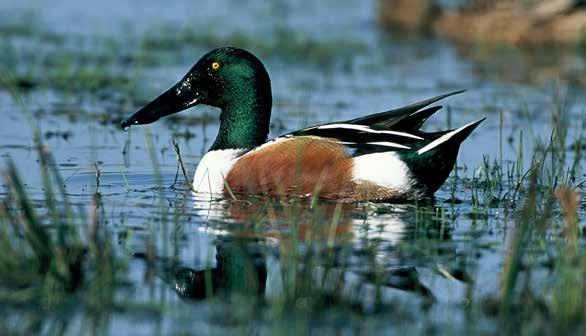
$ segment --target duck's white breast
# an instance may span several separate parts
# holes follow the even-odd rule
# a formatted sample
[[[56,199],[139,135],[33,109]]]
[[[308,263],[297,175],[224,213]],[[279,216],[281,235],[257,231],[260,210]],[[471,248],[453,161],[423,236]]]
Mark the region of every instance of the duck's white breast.
[[[243,149],[227,149],[225,150],[218,150],[210,151],[203,156],[197,167],[193,181],[194,191],[202,193],[222,193],[224,188],[224,181],[226,176],[234,164],[243,153]]]

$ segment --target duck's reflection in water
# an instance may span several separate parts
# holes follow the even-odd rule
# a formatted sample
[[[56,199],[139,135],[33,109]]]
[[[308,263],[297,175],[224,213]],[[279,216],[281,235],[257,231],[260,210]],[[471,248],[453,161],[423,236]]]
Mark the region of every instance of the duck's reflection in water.
[[[409,221],[424,212],[409,205],[384,206],[372,211],[372,205],[358,206],[338,203],[305,203],[297,201],[273,200],[257,200],[246,201],[196,202],[195,206],[198,216],[202,216],[209,225],[201,228],[212,242],[213,258],[208,267],[197,267],[175,262],[164,277],[170,282],[181,297],[201,299],[214,295],[228,296],[235,295],[255,296],[261,299],[289,296],[323,295],[351,302],[358,300],[363,305],[368,293],[379,293],[381,288],[412,292],[424,300],[433,301],[434,296],[429,289],[420,282],[416,267],[400,265],[395,248],[402,240],[409,239],[416,224]],[[443,230],[444,224],[431,225],[432,230]],[[433,234],[448,239],[447,231]]]
[[[214,295],[229,295],[233,294],[264,296],[267,276],[267,267],[263,253],[259,251],[258,243],[252,241],[219,237],[216,246],[216,260],[215,267],[199,270],[177,265],[171,269],[174,289],[180,296],[197,299],[202,299]]]

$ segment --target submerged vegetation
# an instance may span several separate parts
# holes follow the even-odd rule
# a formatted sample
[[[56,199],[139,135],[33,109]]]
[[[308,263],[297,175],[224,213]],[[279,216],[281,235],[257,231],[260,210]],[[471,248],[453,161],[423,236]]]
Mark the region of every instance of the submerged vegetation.
[[[407,91],[431,79],[431,73],[410,82],[405,76],[399,84],[376,77],[374,64],[386,58],[401,65],[401,54],[379,55],[356,39],[322,39],[277,24],[265,40],[247,32],[219,32],[186,25],[176,29],[164,22],[140,33],[132,32],[120,37],[50,32],[39,17],[27,17],[29,24],[3,16],[0,22],[0,112],[6,113],[1,135],[0,248],[0,334],[104,334],[111,333],[210,334],[389,333],[429,334],[496,333],[523,334],[586,333],[585,171],[584,106],[572,106],[573,90],[556,90],[546,105],[520,106],[523,99],[494,103],[492,94],[448,108],[446,126],[451,128],[454,116],[479,108],[495,122],[478,131],[481,140],[492,145],[478,165],[462,160],[434,199],[398,204],[340,204],[327,201],[234,196],[223,201],[192,194],[182,182],[188,179],[217,117],[208,111],[169,118],[161,126],[141,133],[117,133],[120,117],[142,104],[167,85],[156,80],[176,80],[174,65],[189,66],[200,52],[216,45],[233,44],[255,50],[271,64],[283,64],[295,85],[277,86],[275,104],[281,120],[276,129],[280,132],[312,118],[326,119],[330,113],[369,112],[372,87],[359,87],[366,80],[370,86]],[[324,85],[294,78],[295,72],[309,69],[312,77],[326,77]],[[362,68],[354,61],[369,52],[372,64]],[[449,85],[436,78],[432,88]],[[508,86],[496,88],[522,96]],[[156,71],[172,73],[167,78]],[[463,150],[483,151],[472,146]]]

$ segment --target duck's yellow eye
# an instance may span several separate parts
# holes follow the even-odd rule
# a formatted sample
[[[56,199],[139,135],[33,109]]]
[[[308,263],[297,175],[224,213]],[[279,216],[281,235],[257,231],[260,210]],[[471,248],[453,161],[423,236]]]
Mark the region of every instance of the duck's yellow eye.
[[[213,70],[219,70],[221,66],[220,62],[216,61],[212,62],[211,66]]]

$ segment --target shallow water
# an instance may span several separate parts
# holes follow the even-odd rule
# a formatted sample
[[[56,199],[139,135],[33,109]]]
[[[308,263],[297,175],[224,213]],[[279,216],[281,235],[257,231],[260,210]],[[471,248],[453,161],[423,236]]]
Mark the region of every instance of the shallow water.
[[[567,119],[567,164],[575,155],[571,148],[585,125],[586,92],[561,72],[536,78],[521,68],[510,69],[506,58],[493,63],[466,58],[460,50],[446,41],[381,32],[374,23],[374,3],[348,0],[343,6],[334,1],[267,4],[259,0],[245,6],[235,1],[213,1],[195,6],[192,1],[159,2],[113,1],[85,4],[68,1],[3,1],[0,5],[0,17],[21,17],[36,28],[25,34],[5,33],[0,38],[19,58],[4,62],[0,70],[15,77],[51,71],[65,54],[72,58],[73,68],[84,66],[83,53],[107,55],[102,67],[94,59],[86,62],[99,73],[56,85],[58,77],[49,77],[48,83],[23,90],[24,105],[17,104],[6,90],[0,91],[0,154],[15,161],[34,200],[44,198],[31,129],[38,127],[54,157],[73,203],[89,210],[96,190],[100,193],[102,217],[119,256],[125,260],[130,288],[120,289],[119,299],[132,302],[135,307],[116,310],[101,318],[75,305],[59,315],[23,308],[8,311],[7,330],[27,330],[23,321],[38,321],[30,330],[47,333],[59,327],[66,333],[181,333],[212,334],[230,332],[261,334],[306,332],[349,333],[364,331],[458,332],[469,331],[496,333],[500,328],[490,315],[468,309],[469,302],[498,294],[501,274],[516,217],[507,202],[487,206],[482,193],[479,206],[470,178],[481,176],[484,157],[501,162],[505,170],[519,160],[527,170],[535,143],[547,143],[555,125],[556,96],[568,104],[562,113]],[[118,122],[179,79],[209,46],[196,44],[173,47],[145,47],[144,41],[170,28],[195,30],[207,38],[256,46],[271,75],[274,97],[272,136],[316,123],[348,119],[425,99],[452,90],[467,88],[468,92],[446,99],[443,110],[426,123],[426,130],[445,129],[488,117],[461,147],[457,172],[436,195],[433,205],[391,204],[344,206],[322,202],[315,208],[289,200],[272,202],[262,199],[224,201],[191,195],[184,187],[170,140],[176,138],[191,174],[217,132],[217,109],[201,106],[183,112],[173,121],[164,120],[123,133]],[[326,49],[273,50],[257,41],[278,39],[283,30],[317,45],[330,43]],[[290,294],[291,259],[308,281],[323,284],[324,307],[302,290]],[[115,80],[89,87],[87,82],[106,73],[122,73],[131,83],[121,87]],[[292,296],[294,305],[284,319],[271,304]],[[533,269],[536,291],[550,280],[546,267]],[[205,276],[211,278],[218,295],[206,299]],[[53,43],[40,37],[48,31],[66,41]],[[584,56],[572,55],[578,68],[584,65]],[[125,60],[139,49],[147,56]],[[101,173],[97,190],[94,162]],[[234,33],[245,35],[248,40],[235,40]],[[157,35],[157,44],[170,37]],[[341,288],[328,288],[328,280]],[[510,190],[510,182],[504,181],[504,190]]]

